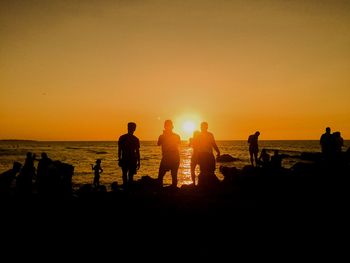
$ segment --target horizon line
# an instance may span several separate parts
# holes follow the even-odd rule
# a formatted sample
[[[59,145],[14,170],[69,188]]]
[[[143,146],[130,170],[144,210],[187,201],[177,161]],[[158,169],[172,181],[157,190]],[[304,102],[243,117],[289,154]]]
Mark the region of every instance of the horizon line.
[[[46,140],[26,139],[0,139],[0,142],[118,142],[118,140]],[[259,141],[319,141],[319,139],[264,139],[260,140],[259,138]],[[247,139],[216,139],[216,141],[247,141]],[[152,140],[139,140],[142,142],[153,142],[158,140],[156,139]],[[188,140],[181,140],[181,142],[188,142]],[[348,139],[344,139],[344,141],[348,141]]]

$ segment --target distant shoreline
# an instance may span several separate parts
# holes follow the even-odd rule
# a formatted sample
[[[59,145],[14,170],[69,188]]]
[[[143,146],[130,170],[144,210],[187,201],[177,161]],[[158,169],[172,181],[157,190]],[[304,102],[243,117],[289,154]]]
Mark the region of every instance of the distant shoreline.
[[[36,140],[31,140],[19,139],[0,139],[0,142],[40,142]]]

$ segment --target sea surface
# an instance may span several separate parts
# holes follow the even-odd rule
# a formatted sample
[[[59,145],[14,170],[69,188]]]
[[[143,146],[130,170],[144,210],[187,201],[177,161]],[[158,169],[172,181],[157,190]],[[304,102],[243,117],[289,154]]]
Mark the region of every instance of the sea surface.
[[[1,173],[11,168],[14,161],[18,161],[23,164],[27,152],[34,152],[39,160],[41,152],[46,152],[52,160],[57,160],[74,165],[73,187],[78,187],[83,184],[92,183],[93,179],[93,172],[90,165],[94,164],[96,159],[101,159],[103,171],[101,175],[100,183],[106,185],[108,189],[111,183],[116,181],[121,185],[121,170],[117,164],[117,141],[98,142],[88,141],[85,142],[81,141],[77,142],[71,141],[62,142],[44,141],[0,141],[0,173]],[[259,141],[259,149],[267,148],[269,154],[273,155],[273,150],[278,149],[281,154],[287,154],[291,157],[283,159],[282,166],[289,168],[299,160],[293,157],[298,155],[302,152],[319,152],[320,148],[319,141],[314,140],[302,141],[278,141]],[[141,165],[140,169],[135,176],[135,180],[140,179],[141,176],[148,175],[154,178],[157,177],[159,165],[161,158],[161,149],[157,146],[156,141],[143,141],[140,148],[141,160]],[[242,168],[250,163],[249,160],[248,145],[246,141],[234,140],[236,141],[217,141],[221,154],[229,154],[240,160],[223,164],[217,163],[216,175],[221,179],[223,178],[218,169],[220,165]],[[180,149],[181,159],[178,176],[179,186],[191,183],[190,168],[190,162],[192,150],[189,146],[187,142],[182,142]],[[170,184],[172,179],[169,172],[164,178],[164,185]],[[350,145],[350,141],[345,141],[343,150],[346,150]]]

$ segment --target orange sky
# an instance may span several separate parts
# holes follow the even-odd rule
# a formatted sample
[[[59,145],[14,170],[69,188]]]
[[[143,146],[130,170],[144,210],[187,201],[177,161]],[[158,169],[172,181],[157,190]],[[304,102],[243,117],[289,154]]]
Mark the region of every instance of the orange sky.
[[[134,121],[138,124],[136,135],[142,140],[156,140],[162,131],[163,121],[168,118],[175,120],[175,130],[186,139],[180,127],[187,117],[197,122],[205,120],[217,139],[245,139],[258,129],[261,133],[260,139],[318,139],[326,126],[340,131],[345,139],[350,139],[350,3],[346,1],[207,1],[203,0],[163,1],[147,0],[141,1],[19,1],[0,1],[0,139],[13,138],[47,140],[114,140],[124,133],[127,121]]]

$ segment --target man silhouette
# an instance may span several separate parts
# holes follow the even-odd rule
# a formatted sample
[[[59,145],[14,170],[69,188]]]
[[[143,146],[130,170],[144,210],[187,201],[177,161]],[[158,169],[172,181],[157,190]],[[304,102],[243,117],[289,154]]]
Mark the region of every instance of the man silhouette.
[[[129,122],[127,128],[128,126],[128,133],[121,136],[118,141],[118,159],[119,165],[122,169],[122,175],[123,185],[127,187],[127,184],[131,184],[133,181],[133,177],[136,173],[136,172],[140,167],[140,153],[139,151],[140,147],[140,143],[137,137],[133,135],[136,129],[136,123],[132,122]]]
[[[215,172],[216,164],[215,158],[213,154],[213,147],[217,153],[217,156],[220,156],[220,151],[218,147],[214,138],[214,136],[212,133],[208,132],[208,123],[206,122],[202,122],[201,125],[201,131],[199,135],[198,136],[198,154],[199,162],[201,173],[203,172],[206,174],[212,174]]]
[[[180,161],[179,146],[181,142],[180,140],[180,136],[172,131],[173,129],[173,124],[171,120],[166,120],[164,123],[164,129],[163,134],[159,136],[157,145],[162,147],[162,158],[159,169],[158,178],[159,186],[162,187],[163,185],[163,178],[167,171],[171,170],[172,182],[172,187],[177,187],[177,175]]]
[[[249,150],[251,165],[254,166],[254,160],[255,158],[255,164],[257,167],[258,161],[258,154],[259,150],[258,145],[258,138],[260,134],[260,132],[258,131],[254,134],[250,135],[248,139],[249,146]],[[254,156],[254,159],[253,158]]]
[[[323,133],[320,139],[321,150],[325,158],[329,158],[332,152],[333,144],[333,137],[331,133],[331,128],[327,126],[326,131],[324,134]]]

